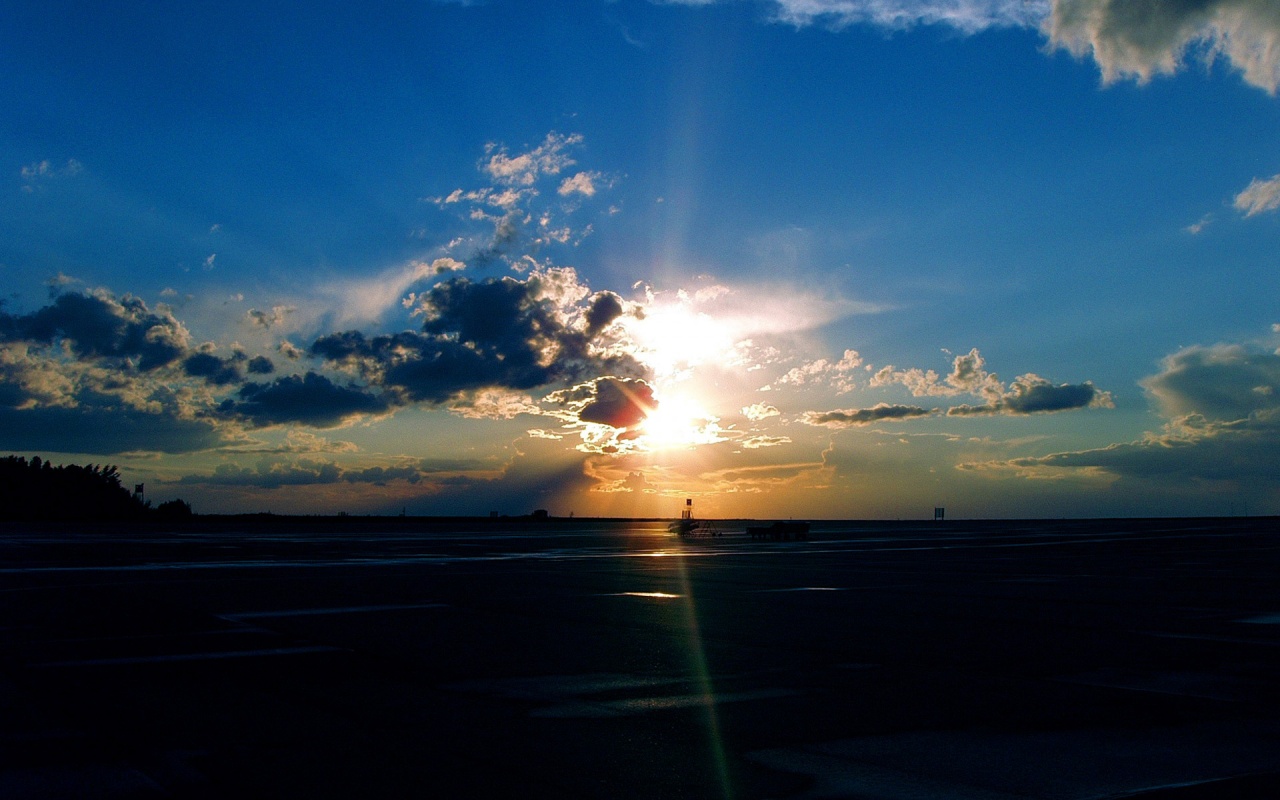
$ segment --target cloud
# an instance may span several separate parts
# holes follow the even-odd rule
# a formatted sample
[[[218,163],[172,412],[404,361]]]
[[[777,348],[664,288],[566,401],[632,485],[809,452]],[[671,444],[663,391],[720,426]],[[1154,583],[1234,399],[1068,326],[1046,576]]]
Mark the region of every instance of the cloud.
[[[1168,421],[1161,431],[1148,433],[1141,439],[1088,450],[1056,453],[1047,456],[964,464],[961,468],[975,471],[1010,472],[1036,477],[1056,477],[1072,474],[1099,475],[1170,482],[1214,482],[1275,484],[1280,477],[1280,355],[1239,344],[1189,347],[1165,358],[1160,372],[1141,382]]]
[[[1065,49],[1078,57],[1091,56],[1099,66],[1105,83],[1131,78],[1143,83],[1158,75],[1170,75],[1181,69],[1189,54],[1210,63],[1222,57],[1243,75],[1244,81],[1274,95],[1280,82],[1280,6],[1272,0],[768,0],[772,20],[798,27],[819,25],[835,31],[863,23],[891,30],[906,30],[918,25],[944,25],[968,35],[995,28],[1040,29],[1048,38],[1050,47]],[[685,5],[705,5],[697,1]]]
[[[444,196],[423,198],[443,208],[463,204],[469,221],[493,226],[490,233],[459,237],[448,245],[452,252],[465,242],[476,248],[466,260],[477,268],[499,260],[521,273],[527,269],[540,248],[556,244],[577,244],[593,232],[590,224],[580,227],[565,222],[565,217],[579,210],[587,200],[613,185],[613,179],[600,172],[580,171],[561,179],[556,185],[548,183],[576,163],[570,153],[584,142],[581,134],[560,134],[553,131],[536,147],[513,155],[503,144],[488,143],[478,168],[491,184],[475,189],[456,189]],[[538,202],[538,198],[553,188],[560,202]]]
[[[935,371],[916,368],[897,370],[890,364],[877,371],[870,380],[870,386],[883,386],[897,383],[907,387],[913,396],[954,396],[966,393],[995,398],[1004,391],[996,376],[985,371],[985,361],[976,347],[968,353],[954,357],[952,370],[946,377],[940,377]]]
[[[863,359],[856,350],[846,350],[838,362],[831,362],[826,359],[819,359],[790,370],[765,389],[772,389],[782,386],[801,386],[811,384],[833,385],[840,395],[850,391],[856,386],[853,377],[863,364]]]
[[[801,421],[808,425],[841,428],[866,425],[887,420],[902,420],[928,416],[935,411],[916,406],[895,405],[880,403],[873,407],[861,409],[836,410],[825,412],[807,412],[801,416]]]
[[[477,282],[461,277],[439,283],[419,298],[419,310],[425,319],[421,330],[369,337],[356,330],[322,336],[311,345],[311,352],[333,366],[353,370],[370,383],[392,391],[407,400],[437,405],[462,399],[468,394],[483,389],[529,390],[547,388],[599,376],[643,377],[647,370],[629,354],[601,347],[605,332],[599,328],[613,312],[599,309],[609,301],[597,295],[585,309],[582,303],[589,291],[570,268],[537,270],[526,279],[492,278]]]
[[[450,405],[449,410],[463,417],[471,419],[512,419],[521,414],[542,415],[542,410],[528,394],[489,389],[477,392]]]
[[[185,474],[178,483],[200,485],[253,487],[272,490],[290,486],[330,485],[343,483],[385,486],[395,482],[418,485],[428,481],[449,482],[466,473],[491,474],[494,465],[470,460],[398,459],[389,464],[358,467],[345,466],[337,462],[305,458],[288,458],[277,455],[262,456],[252,467],[231,463],[221,464],[209,474]]]
[[[856,24],[867,23],[893,29],[906,29],[918,24],[935,24],[946,25],[966,33],[973,33],[993,27],[1035,27],[1047,12],[1048,0],[774,0],[776,20],[799,26],[817,24],[837,29]]]
[[[578,417],[581,421],[606,425],[616,428],[628,428],[641,422],[657,405],[652,388],[644,380],[623,380],[607,377],[596,380],[593,384],[594,396],[583,405],[578,412]]]
[[[749,406],[745,407],[741,409],[742,414],[752,421],[759,421],[768,418],[780,415],[780,411],[775,407],[767,403],[759,402]]]
[[[19,172],[24,183],[22,187],[23,191],[30,193],[35,191],[39,185],[48,181],[76,176],[83,171],[83,164],[75,159],[68,159],[62,167],[54,166],[52,162],[46,159],[23,166]]]
[[[89,294],[70,293],[60,295],[49,305],[27,315],[13,315],[0,311],[0,342],[25,341],[47,345],[59,341],[65,342],[75,354],[83,358],[108,358],[126,361],[142,370],[151,370],[173,363],[183,356],[189,344],[189,332],[166,310],[150,311],[142,300],[127,295],[119,300],[104,292]]]
[[[1192,235],[1198,235],[1214,222],[1215,216],[1211,213],[1207,213],[1194,223],[1186,226],[1185,230]]]
[[[564,196],[579,194],[589,197],[596,193],[596,183],[604,178],[599,172],[579,172],[574,175],[564,179],[557,190],[559,195]]]
[[[321,286],[318,291],[337,309],[337,319],[339,323],[358,321],[378,321],[390,309],[400,306],[406,293],[414,285],[444,273],[459,269],[461,263],[448,257],[430,262],[416,260],[385,270],[375,277],[358,280],[340,280]]]
[[[897,370],[891,365],[878,370],[871,378],[870,386],[903,385],[916,397],[931,396],[955,397],[966,393],[981,398],[986,402],[979,405],[964,404],[951,407],[945,412],[949,416],[1044,413],[1094,407],[1114,407],[1111,395],[1094,387],[1092,383],[1055,385],[1031,372],[1020,376],[1006,388],[996,374],[985,371],[986,361],[975,347],[970,352],[954,357],[952,369],[946,376],[939,376],[935,371],[916,368]]]
[[[1161,372],[1142,381],[1142,385],[1150,392],[1164,415],[1173,418],[1196,414],[1213,421],[1235,421],[1248,418],[1251,414],[1280,407],[1280,354],[1255,350],[1239,344],[1221,344],[1207,347],[1189,347],[1163,359]]]
[[[190,376],[203,378],[215,386],[221,386],[240,382],[242,375],[240,371],[240,364],[248,359],[243,353],[224,359],[207,352],[200,352],[188,356],[182,363],[184,371]]]
[[[585,331],[588,337],[594,337],[600,333],[624,313],[624,308],[621,298],[617,295],[608,291],[598,293],[593,297],[585,316],[587,325]]]
[[[1280,208],[1280,174],[1265,180],[1255,178],[1249,185],[1234,198],[1234,207],[1248,217]]]
[[[759,435],[746,438],[740,441],[740,445],[744,448],[749,449],[759,449],[768,447],[779,446],[791,443],[791,438],[784,436],[770,436]]]
[[[52,406],[31,408],[0,408],[0,449],[18,452],[46,452],[108,454],[140,452],[187,453],[213,448],[223,443],[223,437],[213,422],[206,420],[184,419],[162,411],[153,413],[120,406],[86,407],[75,408]]]
[[[1008,414],[1019,415],[1056,412],[1094,407],[1112,408],[1114,404],[1109,393],[1097,390],[1092,383],[1055,385],[1039,376],[1029,373],[1015,379],[1007,391],[983,405],[960,405],[951,407],[946,412],[948,416]]]
[[[571,148],[582,143],[583,137],[579,134],[562,135],[551,131],[541,144],[527,152],[511,156],[505,146],[494,143],[486,145],[487,162],[482,162],[482,170],[498,183],[507,186],[532,186],[543,175],[555,175],[576,162],[567,154]]]
[[[1065,48],[1077,56],[1093,55],[1107,83],[1130,77],[1144,83],[1156,75],[1176,73],[1190,51],[1210,62],[1222,56],[1241,72],[1246,82],[1274,95],[1280,80],[1280,6],[1271,0],[1054,0],[1050,15],[1044,27],[1053,47]]]
[[[269,313],[255,309],[251,309],[245,314],[253,325],[266,329],[270,329],[283,323],[287,316],[298,310],[294,306],[282,305],[273,305]]]
[[[335,427],[356,416],[384,413],[388,410],[388,402],[360,387],[346,387],[335,384],[326,377],[313,372],[302,375],[283,376],[270,383],[247,383],[239,389],[234,398],[229,398],[217,407],[221,413],[241,418],[257,426],[267,426],[286,423],[299,423],[321,428]]]
[[[1013,472],[1032,477],[1052,478],[1074,473],[1093,474],[1161,481],[1239,483],[1243,481],[1275,484],[1280,473],[1280,411],[1270,409],[1230,423],[1216,423],[1194,416],[1171,423],[1164,432],[1150,434],[1137,441],[1114,444],[1101,448],[1002,461],[962,464],[961,469],[977,471]]]

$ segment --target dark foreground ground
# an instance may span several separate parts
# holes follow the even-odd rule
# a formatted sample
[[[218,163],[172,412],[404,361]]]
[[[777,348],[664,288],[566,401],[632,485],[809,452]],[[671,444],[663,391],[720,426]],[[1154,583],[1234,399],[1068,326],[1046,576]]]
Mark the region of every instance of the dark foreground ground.
[[[218,532],[0,530],[0,797],[658,797],[1064,798],[1280,797],[1280,530],[1275,519],[1227,520],[817,525],[808,542],[750,542],[740,535],[680,543],[652,523],[552,522],[524,529],[416,530],[410,526],[246,527]]]

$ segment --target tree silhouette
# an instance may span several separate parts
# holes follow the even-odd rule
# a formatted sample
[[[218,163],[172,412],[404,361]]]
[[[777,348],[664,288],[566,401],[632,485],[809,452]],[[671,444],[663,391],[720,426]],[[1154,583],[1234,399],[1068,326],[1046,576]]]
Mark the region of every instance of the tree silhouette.
[[[0,458],[0,520],[113,521],[143,518],[149,510],[148,506],[122,486],[117,467],[96,465],[53,465],[37,456],[28,461],[18,455]]]
[[[155,516],[159,519],[170,521],[191,519],[193,513],[190,505],[181,499],[173,499],[159,504],[155,510]]]

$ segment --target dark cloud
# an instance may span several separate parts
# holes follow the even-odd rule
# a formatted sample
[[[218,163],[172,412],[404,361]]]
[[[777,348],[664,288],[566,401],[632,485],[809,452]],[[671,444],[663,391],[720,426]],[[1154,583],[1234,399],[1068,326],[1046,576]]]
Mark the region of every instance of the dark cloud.
[[[594,337],[602,331],[622,314],[624,309],[620,296],[608,291],[598,293],[593,299],[586,315],[587,326],[586,334],[589,338]]]
[[[155,414],[124,408],[81,408],[46,407],[19,410],[11,408],[0,409],[0,450],[19,452],[48,452],[106,454],[142,451],[148,452],[185,453],[209,449],[222,444],[222,437],[213,423],[206,420],[185,419],[162,413]]]
[[[190,355],[183,361],[182,365],[185,373],[193,377],[199,377],[216,386],[221,386],[239,382],[242,378],[240,367],[243,357],[220,358],[210,353],[201,352]]]
[[[273,362],[267,357],[261,355],[250,358],[247,364],[247,371],[251,374],[264,375],[273,373],[275,369]]]
[[[168,313],[150,311],[141,300],[127,295],[118,300],[103,294],[61,294],[48,306],[27,315],[16,315],[0,312],[0,340],[51,344],[58,340],[67,342],[75,354],[82,358],[105,358],[130,359],[140,370],[147,371],[173,363],[185,355],[187,334],[181,324]]]
[[[1031,373],[1015,379],[1007,392],[982,405],[959,405],[947,409],[947,416],[988,415],[1002,414],[1024,415],[1081,409],[1091,407],[1110,407],[1112,403],[1109,393],[1099,391],[1092,383],[1055,385]]]
[[[1270,352],[1252,350],[1240,345],[1219,345],[1210,347],[1190,347],[1165,358],[1160,373],[1145,380],[1141,383],[1154,397],[1165,415],[1172,418],[1190,414],[1199,414],[1211,420],[1227,421],[1245,419],[1251,413],[1280,406],[1280,355]]]
[[[335,484],[342,478],[341,469],[334,463],[301,459],[296,462],[263,460],[254,468],[230,464],[219,465],[211,475],[188,475],[181,478],[180,483],[228,486],[249,486],[271,489],[288,486]]]
[[[604,375],[641,376],[645,370],[633,357],[618,354],[602,355],[591,346],[594,334],[575,328],[543,276],[535,275],[524,281],[506,278],[475,282],[463,277],[439,283],[421,298],[427,318],[421,330],[369,337],[357,331],[340,332],[316,339],[310,352],[333,364],[357,369],[366,380],[401,395],[404,400],[441,404],[478,390],[490,388],[529,390]],[[597,321],[609,316],[608,302],[597,300]]]
[[[986,468],[1100,470],[1119,476],[1154,480],[1169,479],[1181,481],[1262,481],[1274,484],[1280,480],[1280,413],[1269,411],[1229,423],[1212,423],[1201,417],[1185,418],[1162,434],[1150,435],[1144,439],[1090,450],[1058,453],[1042,457],[1017,459],[991,464],[964,465],[974,469]]]
[[[322,428],[338,426],[353,416],[382,413],[389,409],[386,401],[361,388],[338,386],[324,376],[309,371],[303,376],[293,375],[281,377],[270,383],[248,383],[241,387],[233,399],[228,399],[219,406],[221,413],[245,419],[255,425],[262,426],[293,422]]]
[[[929,416],[933,411],[920,407],[880,403],[873,407],[862,409],[836,410],[825,412],[808,412],[801,417],[806,424],[817,426],[840,427],[862,426],[885,420],[901,420]]]
[[[962,465],[967,469],[1045,472],[1091,470],[1128,478],[1174,481],[1183,486],[1199,481],[1251,482],[1274,485],[1280,478],[1280,355],[1236,345],[1187,348],[1164,359],[1162,371],[1142,382],[1169,421],[1162,431],[1150,433],[1141,439],[1089,450],[1059,453],[1038,457]]]
[[[396,480],[403,480],[411,484],[416,484],[422,479],[423,474],[416,466],[406,465],[407,466],[389,467],[374,466],[359,470],[344,471],[342,478],[346,483],[368,483],[381,486]]]
[[[651,388],[644,380],[623,380],[612,378],[603,378],[595,382],[594,398],[588,401],[577,413],[581,421],[608,425],[617,428],[628,428],[641,422],[657,405]]]
[[[383,486],[399,480],[414,486],[429,479],[434,483],[448,483],[454,481],[451,477],[439,474],[480,470],[489,466],[475,460],[436,460],[428,459],[389,466],[374,466],[357,469],[346,468],[337,463],[303,458],[289,460],[276,457],[265,457],[252,467],[224,463],[207,475],[194,474],[183,476],[180,483],[229,486],[244,486],[272,489],[288,486],[322,485],[342,483],[353,484],[369,484]]]

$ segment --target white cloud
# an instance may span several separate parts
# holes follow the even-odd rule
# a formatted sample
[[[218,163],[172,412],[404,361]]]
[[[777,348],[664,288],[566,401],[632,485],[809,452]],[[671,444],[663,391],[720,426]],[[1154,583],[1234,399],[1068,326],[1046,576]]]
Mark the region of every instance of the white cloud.
[[[779,409],[767,403],[759,402],[741,409],[744,416],[753,421],[759,421],[768,418],[780,415]]]
[[[1234,207],[1248,216],[1252,216],[1280,208],[1280,174],[1265,180],[1255,178],[1249,185],[1234,198]]]
[[[75,159],[68,159],[64,166],[58,167],[47,159],[23,166],[19,171],[24,183],[22,190],[29,193],[35,191],[38,185],[49,180],[72,177],[83,171],[83,164]]]
[[[400,267],[391,268],[369,279],[337,281],[321,287],[320,294],[330,299],[337,313],[339,322],[378,320],[386,311],[399,304],[410,287],[419,281],[461,268],[461,262],[445,257],[429,262],[416,260]]]
[[[792,441],[789,437],[783,436],[774,437],[760,435],[762,436],[753,436],[742,440],[740,443],[743,448],[754,450],[790,444]]]
[[[907,387],[913,396],[954,396],[968,393],[991,400],[1003,393],[1003,387],[995,375],[985,371],[985,361],[976,347],[968,353],[953,358],[953,370],[944,378],[934,371],[917,368],[897,370],[891,365],[883,367],[874,374],[869,383],[873,386],[882,386],[897,383]]]
[[[527,152],[511,156],[505,147],[494,143],[487,144],[486,149],[489,159],[482,166],[483,171],[500,184],[507,186],[531,186],[543,175],[555,175],[576,162],[566,152],[572,147],[582,143],[583,137],[579,134],[562,135],[551,131],[540,145]]]
[[[542,411],[528,394],[509,392],[497,389],[489,389],[478,392],[473,396],[463,399],[449,406],[449,410],[463,417],[471,419],[512,419],[521,414],[542,415]]]
[[[818,24],[838,29],[863,22],[896,29],[904,29],[919,24],[938,24],[950,26],[966,33],[973,33],[993,27],[1035,27],[1048,14],[1049,0],[775,0],[775,17],[780,21],[799,26]]]
[[[773,20],[798,27],[819,25],[836,30],[863,23],[899,31],[918,25],[944,25],[969,35],[993,28],[1027,28],[1043,30],[1052,48],[1064,48],[1079,57],[1091,56],[1097,63],[1107,84],[1128,77],[1144,83],[1157,75],[1177,73],[1190,53],[1209,63],[1223,57],[1248,83],[1274,95],[1280,83],[1280,4],[1272,0],[769,0]]]
[[[832,363],[826,359],[821,359],[793,368],[775,381],[770,388],[787,385],[800,386],[810,384],[820,384],[834,386],[838,394],[846,393],[855,388],[854,376],[863,363],[863,359],[856,350],[845,350],[840,360]]]
[[[1196,222],[1187,226],[1184,230],[1193,235],[1197,235],[1214,222],[1214,214],[1208,212]]]
[[[602,179],[601,173],[591,172],[579,172],[574,175],[564,179],[557,192],[564,197],[573,194],[581,194],[589,197],[594,195],[597,191],[596,182]]]

